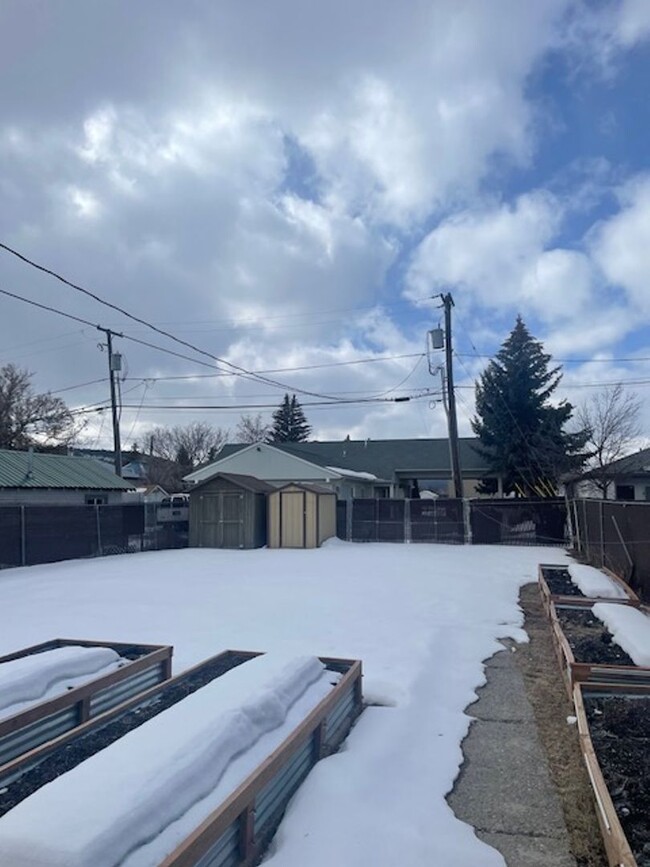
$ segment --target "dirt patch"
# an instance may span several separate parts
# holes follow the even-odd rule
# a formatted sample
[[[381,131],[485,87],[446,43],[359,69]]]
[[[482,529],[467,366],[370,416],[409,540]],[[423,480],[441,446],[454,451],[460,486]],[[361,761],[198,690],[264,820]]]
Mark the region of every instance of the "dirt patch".
[[[585,705],[593,745],[615,808],[631,848],[640,867],[650,867],[650,825],[648,819],[650,815],[650,697],[603,696],[597,697],[585,696]]]
[[[611,634],[603,622],[592,613],[591,609],[564,608],[556,605],[556,613],[577,662],[596,664],[610,664],[628,666],[634,666],[634,662],[630,657],[613,639]]]
[[[518,645],[515,657],[522,673],[528,697],[533,708],[541,742],[546,754],[550,773],[558,792],[569,836],[571,852],[579,867],[607,867],[607,861],[596,816],[592,792],[580,750],[576,725],[567,725],[567,717],[574,714],[573,706],[568,700],[552,642],[550,624],[542,605],[538,585],[533,584],[523,587],[519,601],[525,613],[525,627],[530,639],[528,644]]]
[[[584,594],[580,589],[571,579],[569,571],[566,567],[557,567],[543,566],[541,569],[542,575],[552,595],[570,596],[586,598]]]

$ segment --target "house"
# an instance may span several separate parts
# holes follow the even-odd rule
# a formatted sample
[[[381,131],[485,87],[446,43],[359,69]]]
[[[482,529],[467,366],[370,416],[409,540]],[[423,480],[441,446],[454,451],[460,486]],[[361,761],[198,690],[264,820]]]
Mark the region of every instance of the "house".
[[[284,443],[226,444],[219,453],[216,461],[187,475],[184,480],[193,484],[202,482],[220,472],[243,474],[261,479],[277,488],[293,482],[304,482],[324,485],[336,493],[339,499],[360,498],[400,498],[417,496],[421,490],[429,490],[440,496],[450,496],[452,492],[448,439],[347,440],[339,441],[318,441],[299,443]],[[460,439],[460,458],[465,496],[475,496],[477,483],[486,477],[489,471],[486,462],[475,449],[476,440],[472,438]]]
[[[587,471],[572,481],[572,488],[577,496],[599,498],[603,497],[602,487],[595,484],[595,478],[600,482],[607,480],[607,499],[650,501],[650,448],[645,448],[613,462],[603,469]]]
[[[133,489],[131,484],[116,476],[111,470],[92,458],[75,457],[53,454],[42,454],[31,451],[21,452],[0,449],[0,505],[80,505],[121,504],[125,493]]]

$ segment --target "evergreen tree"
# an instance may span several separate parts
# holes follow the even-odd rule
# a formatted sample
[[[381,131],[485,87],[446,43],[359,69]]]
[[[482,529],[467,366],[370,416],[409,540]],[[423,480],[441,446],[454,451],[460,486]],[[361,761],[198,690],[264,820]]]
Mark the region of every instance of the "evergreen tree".
[[[504,492],[528,496],[548,496],[556,492],[559,479],[565,473],[579,469],[585,461],[581,452],[588,438],[585,432],[569,433],[563,429],[572,416],[573,406],[564,400],[553,406],[549,400],[562,379],[559,366],[549,368],[550,356],[544,352],[542,344],[531,336],[519,315],[515,326],[497,354],[481,375],[476,385],[476,416],[472,421],[472,427],[480,442],[478,449],[493,471],[503,476]]]
[[[285,394],[283,401],[279,408],[273,413],[271,430],[268,439],[269,443],[294,442],[301,442],[307,440],[312,429],[307,421],[302,408],[294,394],[290,399],[289,394]]]

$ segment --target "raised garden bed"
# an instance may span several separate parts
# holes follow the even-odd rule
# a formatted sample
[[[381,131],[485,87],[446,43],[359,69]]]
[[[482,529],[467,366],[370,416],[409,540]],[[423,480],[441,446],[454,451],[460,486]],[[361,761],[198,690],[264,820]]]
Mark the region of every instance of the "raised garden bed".
[[[584,593],[572,577],[569,566],[545,564],[540,564],[538,568],[538,581],[544,606],[548,610],[551,602],[590,606],[595,601],[605,601],[613,603],[639,605],[640,601],[637,596],[626,583],[609,571],[602,571],[602,577],[612,586],[608,592],[597,592],[589,594]],[[582,568],[579,564],[575,564],[578,568]]]
[[[153,686],[77,727],[0,766],[0,817],[37,790],[166,709],[231,669],[260,654],[253,652],[227,650],[178,675]]]
[[[615,640],[607,626],[594,612],[593,603],[589,606],[551,602],[549,611],[555,647],[570,696],[576,683],[588,681],[615,684],[650,684],[650,667],[638,666],[630,656]]]
[[[582,683],[575,686],[574,697],[582,750],[596,800],[598,818],[611,867],[650,867],[650,732],[650,687],[630,687]]]
[[[10,672],[19,663],[24,670],[28,664],[33,673],[31,678],[38,677],[38,657],[42,655],[44,664],[59,652],[69,651],[65,654],[70,660],[70,672],[74,671],[73,655],[75,648],[113,651],[108,656],[115,659],[113,670],[76,686],[69,686],[80,677],[66,678],[63,665],[56,672],[54,665],[50,677],[58,683],[59,694],[43,700],[25,702],[26,708],[0,719],[0,782],[3,776],[3,768],[18,757],[71,730],[142,692],[168,679],[171,674],[172,646],[142,645],[81,640],[55,639],[0,657],[0,679],[4,664]],[[47,693],[48,679],[44,678],[41,687]]]
[[[290,665],[269,655],[182,702],[40,791],[0,822],[0,852],[14,864],[46,865],[53,856],[57,863],[106,863],[109,856],[124,865],[201,865],[252,864],[271,838],[288,801],[318,759],[338,748],[361,709],[361,665],[358,661],[306,658],[291,660]],[[219,806],[208,814],[211,803]]]

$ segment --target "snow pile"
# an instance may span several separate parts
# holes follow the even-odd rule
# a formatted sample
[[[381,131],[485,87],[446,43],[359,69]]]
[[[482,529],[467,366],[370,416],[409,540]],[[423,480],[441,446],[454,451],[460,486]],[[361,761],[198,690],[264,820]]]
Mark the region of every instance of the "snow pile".
[[[634,606],[615,605],[604,603],[599,603],[593,606],[593,612],[607,627],[615,640],[628,654],[637,666],[650,667],[650,617]]]
[[[593,567],[587,565],[572,563],[567,567],[572,580],[587,598],[600,598],[623,599],[627,598],[624,589],[605,573]]]
[[[112,671],[127,663],[112,648],[102,647],[66,646],[0,663],[0,720],[12,716],[40,702],[63,694],[71,688],[80,685]]]
[[[378,477],[371,473],[363,471],[355,471],[337,467],[327,466],[324,468],[345,477],[356,479],[371,481],[377,481]]]
[[[290,710],[300,702],[303,717],[332,689],[333,676],[315,656],[289,659],[284,655],[266,655],[252,660],[213,681],[23,801],[0,821],[0,863],[19,867],[87,867],[91,865],[158,864],[173,847],[173,842],[161,852],[155,844],[159,834],[212,792],[235,759],[250,750],[268,733],[284,726]],[[197,820],[180,832],[181,839],[198,825]],[[269,753],[256,757],[256,765]],[[137,852],[146,843],[145,851]]]

